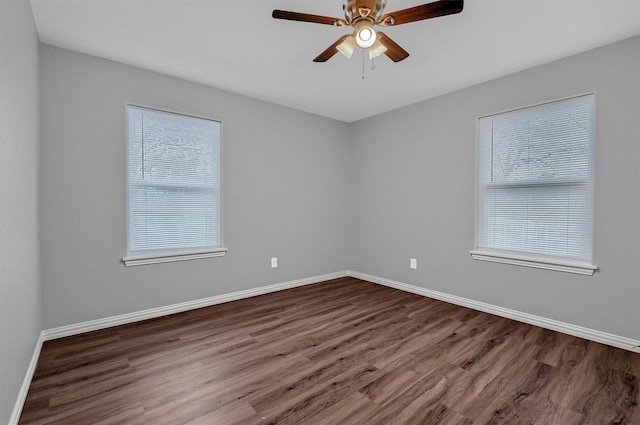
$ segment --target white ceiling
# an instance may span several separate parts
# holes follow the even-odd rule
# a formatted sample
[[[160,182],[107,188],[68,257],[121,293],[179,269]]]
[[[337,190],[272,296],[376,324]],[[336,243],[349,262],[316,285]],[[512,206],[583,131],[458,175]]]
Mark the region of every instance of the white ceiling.
[[[272,19],[273,8],[334,17],[343,17],[341,0],[31,0],[35,23],[42,42],[144,68],[347,122],[361,119],[563,57],[640,34],[640,0],[467,0],[462,13],[385,29],[385,33],[412,55],[405,60],[395,64],[385,56],[376,59],[376,70],[366,68],[364,81],[361,76],[362,60],[358,51],[350,61],[339,53],[326,63],[315,63],[311,60],[349,30],[345,28]],[[387,0],[386,13],[429,2],[425,0]]]

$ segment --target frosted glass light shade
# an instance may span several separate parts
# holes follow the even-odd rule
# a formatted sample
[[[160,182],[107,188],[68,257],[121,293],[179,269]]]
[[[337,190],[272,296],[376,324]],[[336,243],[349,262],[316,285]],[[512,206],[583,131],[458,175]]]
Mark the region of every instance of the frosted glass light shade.
[[[336,47],[338,51],[348,58],[349,58],[350,60],[357,45],[355,37],[352,35],[350,35],[341,43]]]
[[[379,56],[385,52],[387,51],[387,47],[382,44],[378,38],[373,45],[369,48],[369,59],[372,59]]]

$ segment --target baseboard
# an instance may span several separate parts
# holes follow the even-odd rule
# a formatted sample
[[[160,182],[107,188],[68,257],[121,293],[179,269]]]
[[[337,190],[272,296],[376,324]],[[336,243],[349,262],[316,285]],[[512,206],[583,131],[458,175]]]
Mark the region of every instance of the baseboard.
[[[333,273],[279,283],[231,293],[155,308],[74,324],[43,330],[44,341],[75,335],[82,333],[140,321],[209,306],[293,288],[348,276],[347,270]]]
[[[9,420],[8,425],[17,425],[19,421],[20,417],[28,392],[36,367],[42,347],[44,340],[43,332],[41,332],[35,346],[33,354],[20,389],[11,415]]]
[[[481,311],[559,332],[635,352],[640,352],[640,341],[575,325],[502,307],[428,289],[376,276],[366,274],[355,271],[348,271],[348,275],[356,278],[435,299]]]
[[[593,341],[635,352],[640,352],[640,341],[535,315],[437,291],[432,290],[356,271],[347,270],[240,291],[126,314],[43,330],[31,366],[34,368],[43,341],[50,340],[106,328],[135,322],[227,302],[339,278],[349,276],[401,290],[500,316]]]

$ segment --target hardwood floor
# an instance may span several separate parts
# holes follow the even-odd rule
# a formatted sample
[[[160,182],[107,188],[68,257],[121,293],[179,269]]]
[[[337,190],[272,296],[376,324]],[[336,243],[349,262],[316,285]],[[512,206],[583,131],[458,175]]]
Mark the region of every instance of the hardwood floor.
[[[52,341],[45,342],[19,424],[177,424],[256,425],[261,424],[364,425],[417,424],[435,425],[526,424],[554,425],[640,424],[640,354],[637,354],[351,278],[345,278]]]

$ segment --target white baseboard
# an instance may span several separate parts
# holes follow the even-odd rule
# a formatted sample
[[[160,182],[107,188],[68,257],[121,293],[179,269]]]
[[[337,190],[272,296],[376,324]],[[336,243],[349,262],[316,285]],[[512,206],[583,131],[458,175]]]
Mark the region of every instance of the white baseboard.
[[[135,322],[213,305],[283,290],[348,276],[347,270],[333,273],[306,278],[225,294],[140,311],[69,325],[43,330],[44,341],[46,341],[111,327]]]
[[[640,341],[575,325],[514,310],[432,290],[355,271],[348,271],[349,276],[401,290],[481,311],[559,332],[635,352],[640,352]]]
[[[17,425],[19,421],[20,417],[28,392],[36,367],[42,347],[44,340],[43,332],[41,332],[35,346],[33,354],[27,370],[11,415],[9,420],[8,425]]]

